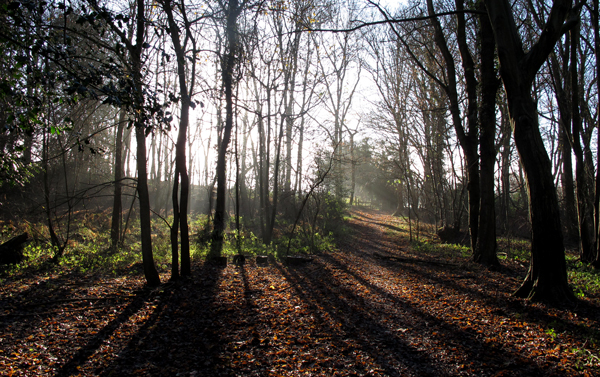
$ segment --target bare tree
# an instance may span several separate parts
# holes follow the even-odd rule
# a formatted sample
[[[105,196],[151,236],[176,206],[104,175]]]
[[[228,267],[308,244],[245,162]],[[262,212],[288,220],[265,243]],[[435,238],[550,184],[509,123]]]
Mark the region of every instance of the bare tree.
[[[225,227],[226,206],[225,208],[227,182],[226,171],[226,160],[228,148],[230,142],[234,119],[233,93],[235,82],[234,71],[238,61],[239,48],[237,18],[241,13],[245,4],[241,4],[236,0],[230,0],[227,5],[221,3],[222,8],[226,11],[226,39],[227,41],[226,52],[222,58],[222,77],[225,96],[226,117],[221,140],[219,146],[217,161],[217,195],[215,209],[214,222],[211,251],[211,256],[219,256],[223,246]]]
[[[539,39],[525,52],[522,40],[513,17],[513,11],[508,1],[504,0],[492,1],[485,1],[496,39],[501,67],[500,71],[507,97],[510,114],[513,121],[513,129],[515,141],[525,172],[527,183],[532,231],[531,262],[527,277],[515,294],[520,297],[546,301],[573,301],[574,295],[568,284],[563,241],[558,202],[553,180],[550,161],[540,134],[537,110],[531,94],[533,82],[538,71],[549,55],[558,39],[569,25],[565,20],[571,9],[571,2],[567,0],[555,0]]]

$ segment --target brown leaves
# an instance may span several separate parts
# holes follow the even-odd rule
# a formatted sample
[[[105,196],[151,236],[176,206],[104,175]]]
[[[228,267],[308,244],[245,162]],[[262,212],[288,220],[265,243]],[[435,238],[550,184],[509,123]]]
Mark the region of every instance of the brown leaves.
[[[80,275],[32,276],[4,284],[0,301],[0,369],[3,375],[111,375],[262,376],[331,375],[440,376],[591,375],[599,373],[597,307],[585,302],[575,311],[561,310],[512,298],[511,293],[519,282],[502,273],[483,270],[458,256],[442,257],[413,251],[404,239],[388,234],[386,230],[398,226],[397,219],[365,212],[351,220],[354,238],[347,240],[337,251],[315,257],[312,263],[294,267],[275,264],[261,267],[249,262],[243,268],[231,267],[221,269],[206,265],[196,265],[192,280],[166,284],[154,290],[144,288],[142,276],[113,279]],[[523,271],[508,271],[513,275]]]

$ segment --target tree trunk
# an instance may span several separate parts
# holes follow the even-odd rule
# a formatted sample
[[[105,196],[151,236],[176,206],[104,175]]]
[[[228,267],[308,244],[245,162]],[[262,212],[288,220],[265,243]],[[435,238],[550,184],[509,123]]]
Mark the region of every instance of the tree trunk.
[[[578,61],[579,39],[579,25],[575,25],[571,30],[571,98],[571,106],[572,138],[573,147],[576,157],[576,180],[577,208],[579,231],[580,259],[585,262],[590,263],[594,262],[596,253],[594,246],[595,241],[594,222],[593,216],[594,212],[592,184],[593,173],[588,171],[581,142],[582,121],[580,112],[579,101]]]
[[[562,174],[561,179],[565,211],[567,242],[576,242],[578,239],[577,212],[574,191],[575,193],[572,163],[572,149],[569,141],[569,137],[565,127],[568,127],[570,122],[570,115],[568,121],[559,109],[561,121],[560,137],[559,141],[563,156],[562,161]]]
[[[449,49],[440,24],[438,18],[431,18],[435,32],[435,40],[436,44],[440,50],[444,59],[448,84],[443,87],[447,94],[450,102],[450,110],[454,127],[465,156],[466,163],[469,217],[469,224],[471,239],[471,249],[474,250],[477,244],[479,221],[480,193],[479,160],[477,152],[478,147],[477,132],[477,119],[476,108],[470,102],[468,112],[468,124],[469,130],[465,132],[461,121],[456,79],[456,71],[454,59]],[[431,16],[435,14],[432,0],[427,0],[428,11]]]
[[[546,152],[539,130],[536,107],[527,87],[524,93],[518,94],[513,97],[509,96],[509,104],[511,115],[515,120],[514,131],[515,142],[522,161],[528,188],[529,209],[531,221],[532,231],[531,264],[526,278],[522,285],[515,294],[519,297],[525,297],[542,301],[553,300],[569,301],[573,298],[572,291],[568,285],[561,224],[557,198],[551,172],[551,164]]]
[[[175,170],[175,175],[173,185],[172,193],[173,215],[173,222],[171,226],[170,233],[172,261],[171,264],[171,280],[175,280],[179,279],[179,255],[178,238],[180,219],[180,215],[178,195],[179,191],[179,181],[178,176],[179,172],[177,166]]]
[[[112,217],[110,238],[111,236],[111,250],[116,251],[120,243],[121,228],[122,222],[122,181],[124,173],[123,170],[123,160],[122,156],[123,146],[123,133],[126,121],[126,113],[125,109],[121,109],[119,115],[116,133],[114,171],[114,179],[115,179]]]
[[[138,180],[137,191],[139,196],[140,216],[140,221],[141,243],[144,273],[148,286],[156,286],[160,285],[160,279],[153,260],[153,254],[151,234],[151,220],[147,176],[147,172],[145,132],[145,128],[143,124],[136,124],[136,130],[135,130],[137,146],[136,150],[137,160]]]
[[[594,7],[592,13],[592,23],[594,31],[594,46],[596,62],[596,73],[597,97],[598,95],[597,103],[600,104],[600,64],[597,63],[600,62],[600,28],[599,24],[600,20],[600,0],[593,0]],[[595,194],[595,199],[594,203],[595,209],[595,215],[596,245],[596,257],[594,264],[596,268],[600,268],[600,168],[596,171]],[[600,131],[598,134],[597,149],[597,166],[600,166]],[[596,111],[597,120],[596,124],[600,126],[600,110]]]
[[[219,146],[217,165],[217,192],[211,250],[211,257],[217,257],[221,255],[224,240],[226,207],[225,208],[227,180],[226,171],[226,162],[228,146],[230,142],[233,125],[233,73],[236,63],[237,43],[237,17],[240,12],[237,0],[230,0],[227,11],[227,30],[228,52],[224,55],[222,77],[226,100],[226,119],[221,142]]]
[[[186,74],[185,51],[181,44],[177,25],[174,19],[171,0],[168,0],[163,3],[163,8],[167,15],[171,37],[177,60],[177,70],[181,100],[180,118],[176,150],[175,172],[172,198],[174,218],[171,234],[171,241],[173,257],[172,272],[172,278],[176,279],[179,275],[178,271],[174,270],[179,267],[177,263],[178,245],[177,241],[178,231],[180,229],[181,243],[181,276],[189,276],[191,272],[188,220],[189,178],[186,163],[186,153],[187,135],[189,123],[189,111],[191,104],[191,99],[188,90],[188,85],[186,81]],[[179,178],[181,181],[181,191],[178,198],[178,194]],[[195,55],[191,58],[193,65],[195,62]],[[194,70],[192,70],[192,81],[194,74]]]
[[[351,156],[350,160],[351,166],[351,172],[350,193],[350,197],[349,204],[350,206],[354,205],[355,190],[356,184],[356,168],[357,162],[355,161],[354,144],[354,136],[356,132],[354,133],[350,133],[350,152]]]
[[[511,127],[507,108],[505,103],[500,107],[501,117],[502,140],[501,143],[502,147],[501,158],[501,171],[500,175],[501,185],[501,214],[500,212],[502,231],[504,235],[508,235],[510,227],[509,224],[510,189],[510,162],[511,150]]]
[[[54,224],[52,220],[52,216],[50,198],[49,171],[48,157],[49,139],[48,132],[44,129],[43,133],[42,154],[43,183],[44,187],[44,200],[47,224],[51,240],[51,243],[55,250],[55,254],[52,259],[53,263],[58,263],[58,262],[64,251],[66,245],[62,245],[54,229]]]
[[[539,38],[526,55],[513,17],[511,7],[508,0],[486,0],[485,2],[496,39],[501,67],[501,75],[507,95],[510,115],[514,122],[513,129],[515,141],[525,173],[527,183],[530,215],[532,231],[531,261],[528,273],[521,287],[515,292],[515,296],[550,302],[573,302],[574,294],[568,284],[562,230],[560,221],[558,201],[552,175],[551,165],[540,132],[536,105],[532,97],[531,91],[535,75],[550,53],[559,37],[567,14],[571,8],[570,1],[555,0],[546,25]]]
[[[494,182],[496,155],[495,141],[496,127],[496,113],[495,108],[497,91],[499,82],[494,67],[495,53],[493,32],[487,15],[481,15],[480,20],[480,31],[481,45],[480,49],[481,65],[481,100],[479,116],[480,134],[480,152],[481,156],[480,177],[480,192],[479,235],[473,258],[475,262],[490,266],[500,266],[496,253],[497,246],[496,237],[496,224]]]
[[[135,103],[139,107],[136,112],[135,127],[135,132],[137,145],[136,152],[137,160],[138,182],[137,189],[139,197],[141,242],[143,265],[145,277],[149,286],[156,286],[160,285],[160,278],[154,263],[151,236],[151,226],[150,205],[147,176],[146,125],[145,115],[143,109],[140,109],[144,103],[141,68],[141,60],[142,50],[145,38],[145,18],[144,14],[145,8],[144,0],[137,0],[137,27],[136,43],[131,52],[131,66],[136,93]]]

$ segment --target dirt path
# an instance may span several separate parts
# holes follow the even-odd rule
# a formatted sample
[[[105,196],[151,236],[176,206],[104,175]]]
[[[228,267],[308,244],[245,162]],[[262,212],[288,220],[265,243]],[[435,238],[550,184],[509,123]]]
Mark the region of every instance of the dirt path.
[[[46,281],[41,284],[33,277],[2,286],[0,334],[0,375],[77,375],[284,376],[380,375],[387,376],[529,376],[598,375],[598,311],[584,304],[573,313],[513,299],[509,294],[519,285],[518,271],[492,272],[481,269],[458,256],[441,257],[413,251],[397,219],[374,212],[354,211],[349,222],[350,233],[337,251],[316,256],[311,264],[289,268],[278,263],[263,267],[248,263],[244,268],[196,266],[192,281],[165,284],[156,290],[143,289],[141,278],[55,277],[55,283]],[[62,302],[58,298],[88,298],[95,294],[99,301],[83,300],[84,305]],[[79,283],[65,291],[68,282]],[[33,305],[40,300],[47,302],[45,306]]]

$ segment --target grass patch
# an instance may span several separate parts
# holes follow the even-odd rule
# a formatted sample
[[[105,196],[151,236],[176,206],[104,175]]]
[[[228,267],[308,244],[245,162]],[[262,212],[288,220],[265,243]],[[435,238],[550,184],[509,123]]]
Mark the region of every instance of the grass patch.
[[[569,280],[576,294],[579,298],[583,298],[589,295],[600,295],[600,271],[589,265],[580,261],[578,256],[571,254],[567,254],[567,267]]]
[[[529,240],[515,239],[501,237],[497,239],[497,248],[498,258],[501,260],[515,260],[523,263],[529,261],[531,244]]]
[[[413,241],[411,244],[412,248],[417,252],[426,254],[431,255],[438,255],[442,257],[449,258],[454,258],[458,256],[464,258],[468,258],[472,255],[469,247],[458,244],[442,244],[430,241],[424,240],[426,241]]]
[[[577,297],[582,298],[589,296],[600,296],[600,271],[587,263],[580,262],[578,254],[566,253],[567,271],[570,284]],[[498,238],[498,258],[502,261],[516,261],[528,266],[530,259],[530,251],[531,243],[527,240],[519,240],[504,238]],[[434,241],[413,241],[411,245],[415,251],[430,255],[435,255],[446,258],[450,258],[458,256],[465,258],[470,258],[471,254],[470,248],[466,246],[450,244],[441,244]]]

